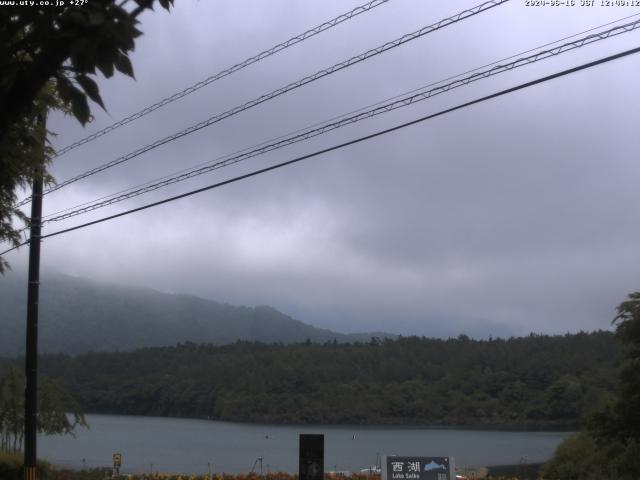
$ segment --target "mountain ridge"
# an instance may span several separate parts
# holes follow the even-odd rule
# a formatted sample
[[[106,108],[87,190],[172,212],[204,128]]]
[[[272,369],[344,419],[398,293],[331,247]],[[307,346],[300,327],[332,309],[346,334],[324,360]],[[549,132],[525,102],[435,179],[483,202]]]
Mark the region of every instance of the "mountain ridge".
[[[126,351],[145,347],[174,345],[181,342],[194,342],[220,345],[242,340],[270,343],[322,342],[331,341],[345,342],[368,340],[373,336],[392,338],[396,335],[378,332],[355,334],[346,334],[316,327],[293,318],[268,305],[237,306],[182,293],[166,293],[146,287],[120,285],[60,274],[47,274],[41,278],[39,334],[40,340],[39,351],[43,353],[58,353],[77,354],[93,351]],[[20,356],[24,351],[26,307],[26,281],[24,277],[9,273],[0,280],[0,328],[3,334],[0,338],[0,356]]]

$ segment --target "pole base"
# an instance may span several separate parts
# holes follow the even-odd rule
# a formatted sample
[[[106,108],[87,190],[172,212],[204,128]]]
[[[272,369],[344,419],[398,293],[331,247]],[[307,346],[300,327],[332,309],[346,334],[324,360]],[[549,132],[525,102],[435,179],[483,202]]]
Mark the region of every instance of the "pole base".
[[[37,480],[37,471],[36,467],[25,467],[24,472],[24,480]]]

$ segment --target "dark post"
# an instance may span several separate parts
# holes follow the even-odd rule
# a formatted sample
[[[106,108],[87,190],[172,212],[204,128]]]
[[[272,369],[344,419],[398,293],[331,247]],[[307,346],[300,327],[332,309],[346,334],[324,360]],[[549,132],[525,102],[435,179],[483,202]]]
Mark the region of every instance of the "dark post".
[[[299,480],[323,480],[324,476],[324,435],[320,434],[300,434],[299,439]]]
[[[25,442],[24,456],[25,480],[36,480],[37,476],[36,469],[37,399],[38,309],[41,230],[42,202],[44,155],[44,151],[41,165],[37,166],[34,172],[32,195],[29,252],[28,293],[27,298],[27,320],[25,368],[26,381],[25,394],[25,430],[24,434]],[[39,123],[43,130],[43,151],[46,133],[46,129],[44,116],[40,116]]]

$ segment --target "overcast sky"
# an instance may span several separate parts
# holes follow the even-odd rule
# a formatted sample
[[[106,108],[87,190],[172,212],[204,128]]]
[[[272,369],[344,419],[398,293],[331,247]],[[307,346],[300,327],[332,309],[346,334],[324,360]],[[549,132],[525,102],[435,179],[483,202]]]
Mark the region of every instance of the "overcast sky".
[[[617,304],[640,287],[640,197],[639,54],[505,96],[279,170],[149,210],[44,241],[41,269],[194,295],[235,304],[269,304],[304,322],[344,332],[375,330],[432,336],[467,334],[475,336],[557,333],[609,328]],[[595,6],[527,7],[524,0],[512,1],[334,74],[45,197],[46,215],[219,157],[535,47],[640,12],[637,8]],[[108,114],[94,106],[95,121],[84,129],[72,119],[53,115],[48,127],[59,134],[53,143],[60,148],[121,118],[358,5],[365,0],[256,0],[176,1],[175,10],[144,14],[133,60],[136,81],[121,75],[99,81]],[[329,66],[480,3],[466,0],[391,0],[384,5],[213,84],[134,123],[55,160],[52,170],[58,182]],[[47,226],[45,234],[193,189],[402,123],[557,71],[640,45],[639,30],[464,87],[405,108],[126,202]],[[16,271],[26,270],[27,249],[6,256]]]

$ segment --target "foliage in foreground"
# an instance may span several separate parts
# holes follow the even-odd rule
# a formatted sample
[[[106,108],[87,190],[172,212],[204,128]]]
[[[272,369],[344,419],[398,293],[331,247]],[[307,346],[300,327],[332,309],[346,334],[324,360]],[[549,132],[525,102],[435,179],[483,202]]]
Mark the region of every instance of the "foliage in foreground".
[[[46,435],[61,434],[72,434],[76,426],[88,426],[78,404],[72,396],[57,383],[50,381],[42,381],[39,386],[38,401],[38,420],[37,431]],[[24,399],[24,374],[15,369],[9,369],[4,375],[0,375],[0,452],[17,452],[22,448],[24,429],[24,416],[25,412]],[[0,475],[0,479],[5,480],[4,476]]]
[[[79,470],[60,469],[45,462],[38,462],[38,470],[39,480],[188,480],[298,480],[298,475],[280,472],[272,472],[261,476],[255,473],[243,474],[224,474],[200,475],[152,473],[128,474],[113,477],[111,468],[98,468]],[[487,478],[493,480],[532,480],[537,478],[536,474],[540,465],[531,465],[525,466],[517,465],[514,466],[490,467]],[[23,480],[22,457],[16,454],[0,453],[0,480]],[[330,474],[325,474],[325,480],[380,480],[380,475],[359,473],[354,473],[349,476]]]
[[[552,480],[635,480],[640,479],[640,442],[635,440],[602,442],[602,439],[598,439],[588,432],[581,432],[566,439],[557,449],[553,457],[545,466],[543,470],[543,479]]]
[[[238,474],[234,475],[228,474],[198,475],[176,474],[135,474],[115,476],[111,477],[111,469],[92,469],[79,471],[75,470],[59,470],[46,464],[42,464],[39,471],[41,475],[40,480],[298,480],[298,475],[280,472],[273,472],[262,476],[255,474]],[[355,473],[349,476],[325,474],[325,480],[380,480],[380,475],[372,475]],[[528,477],[492,475],[486,477],[493,480],[527,480]],[[15,476],[6,477],[6,480],[22,480],[22,471],[15,470]],[[2,473],[3,463],[0,457],[0,473]],[[0,476],[4,480],[5,477]]]
[[[18,454],[5,452],[0,451],[0,479],[5,480],[24,480],[23,456]],[[54,480],[51,473],[52,471],[51,467],[47,462],[38,461],[36,467],[39,480]]]
[[[620,370],[616,394],[588,419],[584,430],[566,440],[559,446],[554,455],[543,470],[544,478],[550,480],[634,480],[640,479],[640,292],[635,292],[618,307],[618,314],[614,320],[617,324],[616,337],[626,346],[625,359]]]
[[[543,464],[539,463],[524,464],[519,464],[510,465],[488,466],[488,474],[487,478],[494,480],[498,480],[502,479],[509,480],[537,480],[540,476],[540,472]]]
[[[201,475],[150,473],[134,474],[112,475],[112,470],[108,468],[99,468],[80,470],[59,469],[45,462],[39,462],[38,467],[39,480],[103,480],[107,479],[120,480],[298,480],[298,475],[280,472],[272,472],[262,476],[254,473],[246,474],[223,474]],[[22,457],[14,454],[6,454],[0,453],[0,479],[5,480],[23,480]],[[355,473],[348,477],[325,474],[325,480],[380,480],[380,475],[371,475]]]
[[[13,216],[25,220],[24,214],[15,206],[17,189],[29,184],[31,179],[44,167],[44,177],[49,178],[42,157],[50,158],[43,150],[44,124],[42,120],[50,109],[60,108],[71,113],[84,125],[89,121],[91,116],[88,99],[104,108],[95,79],[98,69],[107,79],[117,70],[133,78],[133,70],[129,57],[141,32],[136,28],[139,15],[154,6],[154,0],[137,0],[131,9],[124,8],[128,1],[102,0],[85,2],[62,2],[54,7],[39,8],[33,5],[3,5],[0,17],[0,241],[7,241],[15,245],[19,244],[20,232],[13,224]],[[9,267],[8,263],[0,256],[0,275]],[[160,5],[168,10],[174,0],[159,0]]]

